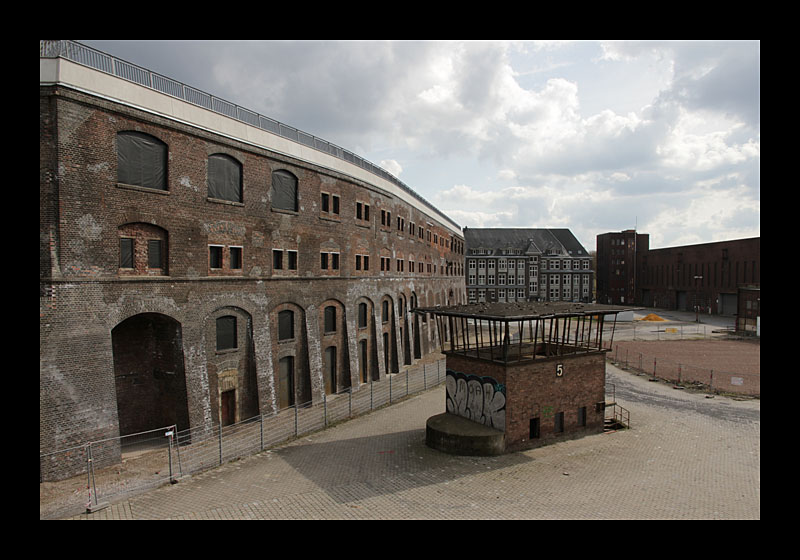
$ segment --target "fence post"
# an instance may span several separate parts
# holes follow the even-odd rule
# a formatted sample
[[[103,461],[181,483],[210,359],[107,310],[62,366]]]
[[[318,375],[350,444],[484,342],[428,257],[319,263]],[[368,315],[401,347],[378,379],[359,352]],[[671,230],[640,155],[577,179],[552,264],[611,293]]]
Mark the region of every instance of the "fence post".
[[[94,505],[98,505],[96,487],[93,474],[93,464],[91,447],[92,445],[90,441],[87,445],[86,457],[87,455],[87,490],[89,494],[89,500],[87,504],[87,509],[90,509],[92,504],[92,496],[94,493]]]
[[[259,414],[260,424],[260,448],[263,452],[264,448],[264,444],[263,435],[264,435],[263,430],[263,414]]]
[[[390,375],[386,376],[389,378],[389,402],[391,405],[392,401],[392,376]]]
[[[323,390],[323,412],[324,416],[323,421],[324,426],[327,427],[327,403],[326,394]]]
[[[219,464],[222,465],[222,456],[223,458],[222,449],[222,422],[220,418],[218,429],[219,427],[218,443],[219,441]]]
[[[295,437],[299,436],[298,435],[298,406],[296,402],[295,402],[294,406],[294,410],[295,430]]]

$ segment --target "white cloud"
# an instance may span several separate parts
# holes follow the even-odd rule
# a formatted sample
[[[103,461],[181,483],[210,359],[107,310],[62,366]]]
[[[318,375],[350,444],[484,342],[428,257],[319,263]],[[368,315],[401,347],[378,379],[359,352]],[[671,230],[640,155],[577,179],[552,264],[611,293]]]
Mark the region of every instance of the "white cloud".
[[[283,41],[279,42],[224,42],[106,43],[132,49],[116,54],[323,138],[379,163],[463,225],[570,227],[587,247],[594,246],[593,235],[640,225],[658,243],[695,236],[705,242],[756,230],[759,222],[760,110],[760,44],[756,42],[555,42],[533,43],[486,41],[459,42]]]

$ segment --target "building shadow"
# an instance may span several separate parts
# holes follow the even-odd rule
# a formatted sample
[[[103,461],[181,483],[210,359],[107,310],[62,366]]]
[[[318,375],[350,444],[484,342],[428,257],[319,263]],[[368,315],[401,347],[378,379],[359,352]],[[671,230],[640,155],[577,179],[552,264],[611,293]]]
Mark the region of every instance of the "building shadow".
[[[322,489],[337,503],[348,503],[436,484],[455,482],[464,477],[530,462],[534,459],[520,452],[490,457],[462,456],[450,455],[425,446],[425,429],[419,429],[326,442],[291,445],[272,452],[282,459],[298,473]]]

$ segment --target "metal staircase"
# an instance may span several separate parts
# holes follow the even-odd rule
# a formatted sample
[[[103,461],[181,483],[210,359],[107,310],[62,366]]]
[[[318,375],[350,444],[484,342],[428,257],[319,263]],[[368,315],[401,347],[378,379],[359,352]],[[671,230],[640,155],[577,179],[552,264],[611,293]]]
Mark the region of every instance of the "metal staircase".
[[[615,384],[607,384],[605,408],[604,427],[604,432],[614,432],[621,429],[630,429],[630,413],[627,409],[616,403],[615,392]],[[610,388],[610,396],[609,393],[609,386]]]

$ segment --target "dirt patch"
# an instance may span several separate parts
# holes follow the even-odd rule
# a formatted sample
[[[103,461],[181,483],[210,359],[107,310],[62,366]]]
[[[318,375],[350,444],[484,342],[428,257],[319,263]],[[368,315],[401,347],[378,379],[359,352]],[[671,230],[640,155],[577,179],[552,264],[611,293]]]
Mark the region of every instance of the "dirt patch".
[[[666,320],[657,315],[652,313],[645,316],[640,319],[642,321],[664,321]]]

